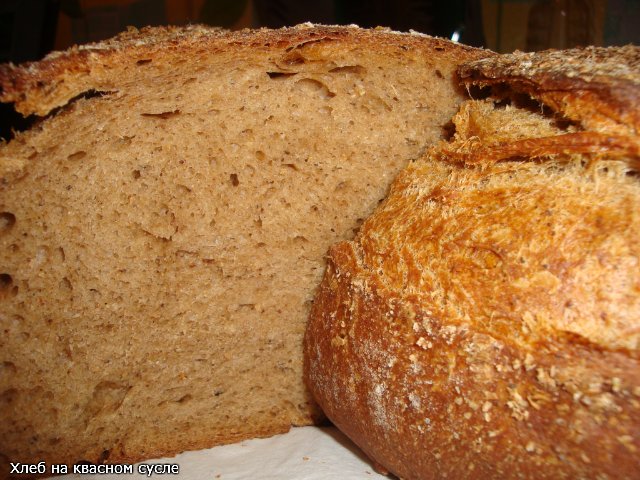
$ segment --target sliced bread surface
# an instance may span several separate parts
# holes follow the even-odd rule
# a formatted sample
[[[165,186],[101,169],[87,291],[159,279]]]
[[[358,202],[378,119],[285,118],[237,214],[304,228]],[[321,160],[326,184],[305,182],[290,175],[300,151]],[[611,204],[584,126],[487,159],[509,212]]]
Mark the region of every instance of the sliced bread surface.
[[[464,97],[454,78],[457,65],[489,53],[424,36],[354,28],[303,25],[292,29],[228,32],[200,27],[132,30],[110,41],[56,53],[33,65],[0,67],[1,101],[14,102],[20,112],[48,117],[0,147],[0,323],[3,331],[0,364],[0,451],[4,462],[131,461],[286,431],[292,425],[311,424],[319,413],[302,380],[302,338],[313,294],[325,268],[323,257],[329,245],[350,237],[383,196],[395,173],[444,135],[444,127]]]

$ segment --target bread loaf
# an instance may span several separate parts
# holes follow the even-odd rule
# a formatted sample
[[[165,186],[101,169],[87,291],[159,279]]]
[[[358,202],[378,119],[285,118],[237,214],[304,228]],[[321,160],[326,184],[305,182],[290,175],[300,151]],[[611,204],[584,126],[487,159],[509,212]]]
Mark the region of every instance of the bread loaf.
[[[365,221],[355,239],[331,247],[328,266],[313,306],[305,340],[306,376],[312,392],[330,419],[381,465],[403,479],[638,479],[640,466],[640,245],[638,118],[640,103],[640,48],[625,47],[497,56],[463,65],[459,72],[467,85],[491,86],[491,96],[465,103],[454,118],[455,135],[409,165],[394,182],[384,203]]]
[[[319,414],[302,380],[302,340],[310,303],[324,268],[323,256],[331,243],[348,238],[382,198],[398,170],[443,136],[444,127],[465,95],[453,77],[460,62],[485,57],[489,53],[421,35],[355,28],[304,25],[292,29],[229,32],[201,27],[131,30],[112,40],[56,53],[35,64],[0,66],[1,101],[15,103],[16,110],[45,118],[0,147],[0,324],[2,328],[0,368],[0,458],[5,468],[8,462],[131,461],[286,431],[293,425],[311,424]]]

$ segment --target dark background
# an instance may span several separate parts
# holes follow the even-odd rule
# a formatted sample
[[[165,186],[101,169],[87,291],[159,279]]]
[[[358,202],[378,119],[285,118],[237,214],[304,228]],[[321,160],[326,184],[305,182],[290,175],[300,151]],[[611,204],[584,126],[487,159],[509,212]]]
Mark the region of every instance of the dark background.
[[[310,2],[299,0],[0,0],[0,63],[38,60],[52,50],[62,50],[74,45],[106,39],[131,26],[201,23],[230,29],[289,26],[308,21],[326,24],[356,24],[362,27],[386,26],[399,31],[413,30],[441,37],[456,38],[469,45],[486,47],[503,53],[518,49],[528,51],[589,45],[620,45],[640,42],[640,0],[317,0]],[[23,119],[8,105],[0,105],[0,138],[10,138],[12,129],[25,129],[33,119]]]

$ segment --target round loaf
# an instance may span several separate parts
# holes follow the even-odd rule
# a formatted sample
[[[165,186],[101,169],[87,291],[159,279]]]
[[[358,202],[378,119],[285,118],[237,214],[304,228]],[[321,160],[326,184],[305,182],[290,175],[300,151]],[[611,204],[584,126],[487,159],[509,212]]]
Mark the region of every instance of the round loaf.
[[[306,377],[313,394],[328,417],[378,463],[404,480],[438,478],[637,479],[640,471],[640,249],[640,191],[633,148],[605,152],[601,137],[579,125],[562,125],[538,112],[486,102],[469,102],[455,120],[458,133],[451,143],[438,146],[401,173],[381,207],[364,223],[355,241],[338,243],[329,251],[328,266],[313,306],[305,339]],[[467,161],[458,154],[471,144],[487,153],[488,161]]]

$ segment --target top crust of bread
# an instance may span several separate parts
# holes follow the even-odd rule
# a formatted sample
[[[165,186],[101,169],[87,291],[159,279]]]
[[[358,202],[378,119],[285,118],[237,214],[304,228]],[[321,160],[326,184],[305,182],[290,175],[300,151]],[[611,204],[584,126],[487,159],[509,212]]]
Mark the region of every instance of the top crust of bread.
[[[479,52],[479,50],[417,33],[403,34],[382,28],[374,30],[361,29],[355,26],[327,26],[303,24],[294,27],[275,30],[271,29],[230,31],[198,25],[185,27],[147,27],[140,30],[133,28],[109,40],[72,48],[63,52],[54,52],[38,62],[17,66],[9,64],[0,65],[0,102],[15,102],[16,110],[25,115],[34,114],[42,116],[88,90],[107,91],[116,90],[122,75],[131,62],[122,60],[137,56],[141,65],[152,59],[168,60],[172,56],[179,56],[196,49],[213,52],[226,50],[243,51],[268,50],[275,47],[291,52],[291,65],[295,65],[296,59],[295,50],[313,43],[339,40],[348,37],[350,42],[343,48],[348,49],[359,44],[369,44],[371,49],[378,50],[390,45],[398,46],[398,35],[402,35],[402,49],[424,49],[426,59],[433,48],[442,53],[449,51],[453,60],[463,52]],[[286,71],[288,64],[273,65]],[[483,56],[493,54],[485,50]]]
[[[583,123],[586,128],[603,133],[629,135],[637,135],[640,130],[640,113],[636,107],[640,102],[640,47],[629,45],[622,47],[592,47],[567,50],[553,50],[531,53],[516,52],[512,54],[496,56],[471,62],[460,67],[459,74],[467,85],[491,86],[506,83],[512,91],[525,93],[576,121]]]

